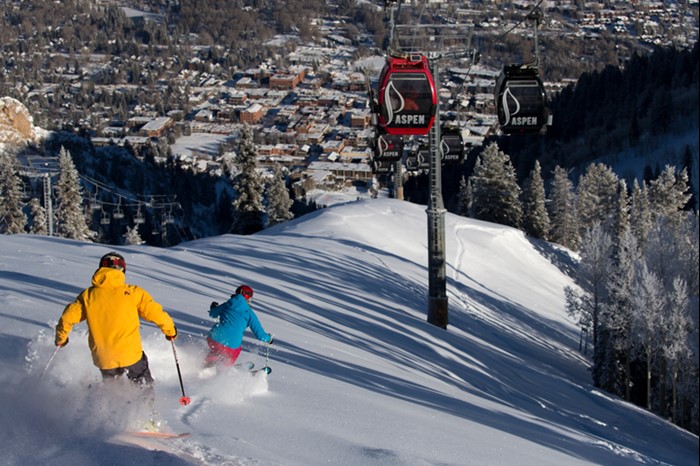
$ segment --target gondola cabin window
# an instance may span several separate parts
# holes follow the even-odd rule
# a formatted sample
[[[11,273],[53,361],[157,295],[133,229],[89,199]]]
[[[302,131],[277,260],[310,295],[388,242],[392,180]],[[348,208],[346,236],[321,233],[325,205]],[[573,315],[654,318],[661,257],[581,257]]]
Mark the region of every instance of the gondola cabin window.
[[[433,79],[429,70],[427,58],[421,55],[408,57],[389,57],[380,75],[379,84],[379,125],[388,135],[427,135],[434,122],[437,102],[437,95]]]
[[[514,134],[537,133],[547,124],[546,96],[543,84],[534,69],[513,66],[505,67],[496,84],[495,95],[499,124],[503,132],[507,134]]]

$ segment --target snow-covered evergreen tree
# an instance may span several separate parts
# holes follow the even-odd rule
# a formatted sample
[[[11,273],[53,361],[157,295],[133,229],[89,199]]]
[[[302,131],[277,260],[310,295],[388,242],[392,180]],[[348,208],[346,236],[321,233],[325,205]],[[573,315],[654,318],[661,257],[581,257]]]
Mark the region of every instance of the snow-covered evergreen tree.
[[[698,289],[693,291],[688,288],[686,279],[694,280],[698,263],[691,265],[696,271],[690,272],[683,256],[692,255],[693,244],[697,239],[692,239],[683,233],[693,231],[676,224],[680,216],[675,221],[667,216],[657,216],[649,233],[645,258],[646,266],[660,284],[662,298],[665,302],[664,322],[656,331],[657,338],[660,342],[657,351],[663,351],[665,343],[677,336],[664,334],[667,329],[669,316],[672,312],[670,309],[674,302],[684,302],[693,298],[697,301]],[[658,379],[655,384],[660,392],[655,396],[658,403],[657,411],[661,416],[666,416],[666,392],[667,382],[666,377],[673,375],[667,373],[667,360],[659,355],[655,360],[659,362],[655,374]],[[677,297],[679,282],[683,283],[682,288],[688,295],[683,299]],[[694,368],[697,375],[697,361]],[[697,329],[697,319],[695,319],[695,329]],[[697,303],[694,308],[697,314]],[[681,215],[687,218],[686,214]],[[673,312],[678,312],[675,308]]]
[[[89,230],[83,210],[83,203],[82,190],[79,179],[79,174],[72,160],[71,153],[62,147],[59,154],[58,202],[56,215],[57,221],[57,234],[62,237],[86,241],[93,237],[94,233]]]
[[[141,237],[138,228],[139,224],[135,224],[133,228],[127,225],[127,230],[123,236],[126,245],[138,245],[146,243]]]
[[[650,189],[649,195],[652,213],[656,216],[666,216],[671,222],[671,226],[678,227],[685,219],[686,213],[683,209],[686,205],[691,197],[688,182],[688,177],[685,169],[681,170],[677,175],[675,168],[667,165],[657,178],[649,183]]]
[[[231,231],[238,234],[252,234],[262,230],[264,226],[263,219],[265,212],[263,202],[264,186],[256,167],[257,149],[253,141],[253,134],[251,128],[247,125],[242,128],[241,137],[236,164],[239,172],[234,179],[234,187],[236,191],[236,197],[233,202],[234,220]]]
[[[652,218],[647,185],[643,181],[641,187],[635,178],[633,185],[630,202],[630,226],[636,237],[640,248],[644,250],[648,233],[652,226]]]
[[[520,228],[522,221],[522,207],[520,199],[521,190],[517,183],[515,170],[510,161],[510,157],[500,150],[496,143],[490,143],[478,158],[471,179],[473,190],[472,206],[470,216],[474,218],[509,226]]]
[[[616,203],[612,214],[611,223],[611,234],[613,234],[615,238],[615,248],[618,249],[629,227],[629,198],[627,190],[627,185],[625,180],[621,179],[618,183],[617,195],[615,199]]]
[[[630,390],[632,378],[631,367],[633,342],[631,338],[631,324],[634,311],[632,304],[632,288],[634,280],[635,266],[641,257],[635,236],[627,226],[617,240],[617,249],[616,258],[611,268],[607,285],[607,300],[601,320],[601,326],[606,328],[609,337],[606,342],[610,345],[603,350],[610,352],[606,356],[607,363],[606,368],[601,374],[601,386],[612,393],[630,400],[631,396]]]
[[[22,183],[17,171],[16,159],[10,153],[0,149],[0,233],[9,234],[13,234],[24,233],[27,222],[27,216],[23,213],[22,188]]]
[[[464,176],[460,179],[459,190],[459,194],[458,215],[468,217],[471,207],[472,189],[471,184],[471,180],[467,181]]]
[[[588,354],[589,338],[594,311],[592,296],[591,294],[581,289],[577,289],[567,286],[564,290],[565,293],[566,311],[568,315],[576,320],[581,330],[581,334],[579,344],[579,350],[584,354]]]
[[[541,167],[539,161],[535,161],[535,165],[529,177],[526,181],[523,191],[523,228],[526,233],[534,238],[547,240],[550,227],[550,221],[546,206],[546,200],[544,184],[541,174]]]
[[[646,407],[664,417],[670,414],[679,425],[697,430],[698,421],[692,417],[700,411],[697,355],[700,351],[698,340],[698,319],[689,317],[697,314],[699,272],[698,267],[698,215],[681,210],[688,200],[685,175],[668,168],[649,184],[635,182],[628,202],[626,183],[618,180],[616,196],[611,195],[611,190],[593,186],[597,178],[601,185],[613,186],[612,179],[604,166],[589,170],[581,193],[588,201],[578,204],[588,211],[588,219],[597,219],[582,241],[580,266],[577,280],[582,290],[565,289],[567,312],[578,319],[583,329],[590,319],[593,330],[594,351],[592,373],[594,384],[627,399],[646,396]]]
[[[657,217],[652,225],[647,237],[647,247],[645,251],[645,256],[648,267],[661,281],[665,288],[670,289],[674,280],[681,272],[681,263],[679,253],[680,241],[679,230],[672,226],[671,221],[668,217]]]
[[[693,337],[693,326],[692,313],[689,303],[689,295],[685,281],[679,277],[674,280],[673,286],[668,295],[668,305],[665,318],[667,323],[665,329],[662,347],[663,356],[669,371],[669,376],[671,387],[671,407],[670,412],[672,420],[677,423],[682,415],[679,409],[679,387],[682,383],[681,375],[693,377],[694,369],[694,359],[691,355],[696,354],[691,347],[691,342],[696,341]],[[690,394],[680,394],[693,396],[696,401],[698,393]]]
[[[272,178],[267,189],[267,205],[268,227],[291,220],[295,215],[290,211],[293,203],[290,197],[285,182],[284,174],[282,168],[279,164],[275,164],[273,171]]]
[[[574,190],[573,182],[569,178],[567,170],[559,166],[554,168],[552,184],[548,201],[549,216],[551,225],[549,236],[549,240],[575,251],[579,249],[580,237],[578,223],[576,213],[576,194]]]
[[[595,163],[588,166],[585,173],[580,177],[577,192],[577,213],[580,231],[584,232],[597,223],[604,225],[612,221],[613,212],[610,207],[617,205],[618,187],[619,179],[611,168],[601,163]]]
[[[660,269],[669,269],[673,273],[663,279],[666,301],[666,322],[662,348],[664,364],[659,365],[665,372],[659,376],[660,384],[665,381],[666,392],[659,393],[659,415],[670,414],[675,422],[694,431],[698,429],[698,414],[700,407],[698,374],[700,370],[697,357],[700,352],[700,344],[698,322],[698,276],[700,272],[698,268],[698,216],[696,212],[687,216],[686,221],[678,228],[664,228],[667,233],[672,232],[673,244],[664,246],[671,249],[676,259],[675,265],[669,261],[668,266]],[[666,241],[654,227],[651,234],[650,249],[659,245],[658,238],[662,241]],[[658,260],[659,254],[651,254],[647,251],[648,260]],[[667,412],[664,400],[669,399],[671,404]]]
[[[592,327],[592,338],[594,349],[593,379],[596,386],[600,386],[604,370],[604,365],[607,354],[608,343],[604,340],[608,334],[600,332],[600,317],[607,300],[607,283],[612,263],[613,244],[610,236],[599,223],[595,223],[584,236],[581,249],[581,260],[579,268],[578,281],[583,290],[591,295],[592,315],[591,319]]]
[[[689,215],[685,223],[680,232],[678,249],[681,263],[680,267],[682,278],[686,281],[691,298],[691,302],[698,302],[698,296],[700,288],[700,270],[697,265],[700,264],[700,253],[699,249],[700,235],[698,217],[698,212]]]
[[[659,330],[665,325],[664,318],[664,308],[665,304],[663,283],[653,272],[648,269],[646,262],[641,260],[635,268],[635,279],[632,294],[632,304],[636,309],[632,323],[632,337],[637,342],[636,346],[644,360],[646,368],[646,406],[647,410],[652,410],[652,372],[660,351],[661,344]]]
[[[48,226],[46,210],[41,204],[38,198],[32,198],[29,203],[31,223],[30,224],[30,233],[38,235],[48,235]]]

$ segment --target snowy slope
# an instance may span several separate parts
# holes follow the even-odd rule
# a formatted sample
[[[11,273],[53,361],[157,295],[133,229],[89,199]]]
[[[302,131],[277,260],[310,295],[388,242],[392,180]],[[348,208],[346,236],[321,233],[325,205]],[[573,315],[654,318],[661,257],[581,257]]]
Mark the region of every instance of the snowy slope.
[[[191,438],[147,443],[154,451],[117,441],[114,436],[141,420],[140,408],[128,387],[104,388],[87,350],[85,324],[77,325],[66,348],[59,350],[44,376],[39,377],[54,350],[52,330],[65,304],[87,286],[100,256],[109,250],[103,245],[26,235],[0,236],[0,393],[7,409],[0,410],[0,438],[4,439],[2,465],[186,464],[237,465],[453,465],[698,464],[698,438],[657,417],[591,387],[587,359],[578,352],[579,331],[565,315],[563,286],[574,284],[562,271],[573,264],[569,253],[551,245],[531,241],[518,230],[446,214],[447,268],[450,324],[447,332],[427,323],[427,216],[424,207],[387,198],[335,205],[253,236],[224,236],[197,240],[167,249],[140,246],[116,247],[128,261],[127,281],[144,287],[172,314],[180,333],[177,346],[185,390],[193,403],[179,406],[180,388],[171,347],[155,327],[145,323],[141,333],[155,379],[163,430],[192,432]],[[205,351],[203,336],[212,324],[206,312],[212,299],[221,302],[244,281],[256,290],[253,305],[267,331],[276,334],[269,361],[273,371],[268,377],[237,371],[202,379],[199,367]],[[241,360],[264,365],[263,347],[247,335]]]

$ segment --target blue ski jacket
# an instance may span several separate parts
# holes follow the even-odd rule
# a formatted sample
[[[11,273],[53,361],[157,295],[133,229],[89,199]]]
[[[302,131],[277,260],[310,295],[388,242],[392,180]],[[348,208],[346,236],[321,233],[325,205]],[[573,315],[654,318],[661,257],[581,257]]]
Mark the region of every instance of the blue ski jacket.
[[[224,303],[214,307],[209,310],[209,316],[213,318],[218,318],[219,320],[211,329],[208,333],[208,337],[218,343],[234,349],[241,346],[244,332],[249,326],[252,331],[258,340],[267,343],[271,340],[271,335],[265,332],[258,318],[246,300],[244,296],[240,294],[236,294]]]

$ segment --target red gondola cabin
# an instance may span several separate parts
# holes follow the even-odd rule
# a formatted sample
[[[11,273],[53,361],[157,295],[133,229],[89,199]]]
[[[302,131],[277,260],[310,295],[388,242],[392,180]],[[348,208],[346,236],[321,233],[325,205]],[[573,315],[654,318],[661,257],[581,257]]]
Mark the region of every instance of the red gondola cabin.
[[[437,105],[437,94],[435,84],[429,69],[429,63],[427,57],[420,55],[412,55],[407,57],[389,57],[379,77],[379,97],[378,101],[379,113],[379,125],[388,135],[427,135],[434,122]]]

